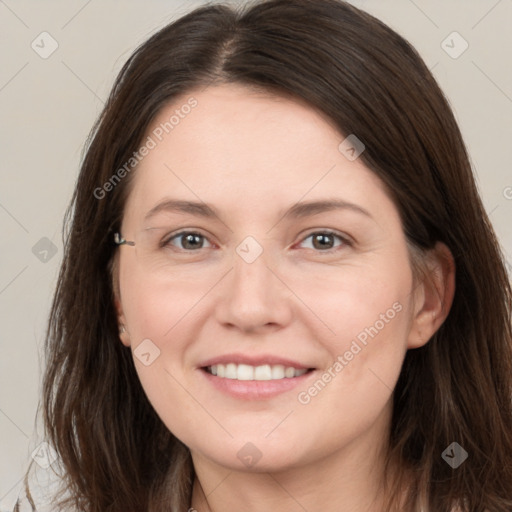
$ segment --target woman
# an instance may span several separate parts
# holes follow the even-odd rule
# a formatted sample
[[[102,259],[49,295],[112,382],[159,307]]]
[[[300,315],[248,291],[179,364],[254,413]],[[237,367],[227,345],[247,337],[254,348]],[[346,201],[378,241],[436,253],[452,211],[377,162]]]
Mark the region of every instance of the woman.
[[[511,289],[496,238],[479,197],[459,129],[444,96],[420,57],[403,38],[369,15],[339,0],[268,0],[237,9],[219,5],[199,8],[163,29],[141,46],[124,66],[91,137],[69,212],[67,245],[49,325],[43,409],[48,439],[55,449],[66,495],[54,505],[92,511],[346,510],[363,511],[506,511],[512,508],[512,377]]]

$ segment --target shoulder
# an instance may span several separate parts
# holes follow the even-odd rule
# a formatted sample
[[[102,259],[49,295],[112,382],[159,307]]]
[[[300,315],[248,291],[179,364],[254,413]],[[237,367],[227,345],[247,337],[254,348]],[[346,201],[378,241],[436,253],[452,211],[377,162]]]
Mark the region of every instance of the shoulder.
[[[47,468],[40,467],[37,463],[33,463],[30,467],[26,479],[26,483],[22,484],[13,512],[52,512],[61,511],[56,505],[56,500],[67,497],[64,480],[56,467],[51,466]],[[74,512],[68,509],[61,512]]]

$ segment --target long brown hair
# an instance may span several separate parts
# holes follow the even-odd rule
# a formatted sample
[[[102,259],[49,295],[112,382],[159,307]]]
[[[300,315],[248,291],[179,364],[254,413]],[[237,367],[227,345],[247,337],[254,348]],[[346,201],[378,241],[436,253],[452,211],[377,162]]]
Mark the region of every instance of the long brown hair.
[[[237,83],[304,100],[329,117],[342,134],[355,134],[367,146],[360,158],[388,187],[398,208],[408,243],[420,254],[441,241],[450,248],[456,263],[456,293],[448,318],[424,347],[408,351],[395,392],[388,462],[397,462],[403,471],[388,483],[389,510],[395,510],[403,498],[403,510],[460,511],[512,511],[512,292],[498,242],[479,197],[465,146],[448,102],[419,55],[404,39],[374,17],[340,0],[270,0],[254,2],[238,8],[217,4],[200,7],[162,29],[136,50],[121,70],[104,109],[91,134],[66,221],[64,257],[49,321],[46,344],[47,361],[42,402],[46,435],[60,457],[72,505],[91,512],[188,510],[194,473],[188,449],[168,431],[145,396],[134,367],[131,351],[119,341],[111,265],[116,251],[112,235],[119,227],[130,183],[136,168],[107,191],[104,186],[137,150],[149,125],[163,106],[180,95],[209,84]],[[440,455],[454,440],[470,454],[468,460],[454,470]]]

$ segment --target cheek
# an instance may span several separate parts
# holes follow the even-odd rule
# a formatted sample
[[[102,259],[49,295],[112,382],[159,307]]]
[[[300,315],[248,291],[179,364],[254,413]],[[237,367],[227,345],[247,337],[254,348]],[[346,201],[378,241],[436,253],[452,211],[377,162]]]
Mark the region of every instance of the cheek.
[[[309,286],[295,287],[296,295],[304,298],[304,302],[316,317],[317,336],[326,346],[330,347],[329,352],[339,354],[349,350],[352,341],[356,340],[363,346],[368,346],[372,340],[381,340],[382,345],[392,337],[398,343],[404,336],[408,323],[410,295],[412,284],[412,276],[406,259],[401,267],[400,262],[377,266],[350,266],[335,268],[321,268],[314,277],[308,280]],[[404,267],[407,271],[398,271]]]
[[[370,415],[384,406],[396,384],[407,348],[407,338],[412,310],[411,300],[412,274],[408,271],[398,271],[409,268],[406,258],[402,265],[396,261],[380,267],[343,269],[338,278],[331,272],[330,280],[318,279],[319,286],[309,290],[307,295],[311,309],[317,312],[323,326],[317,328],[317,339],[328,356],[327,365],[320,377],[322,381],[312,388],[303,390],[302,403],[316,403],[320,407],[326,407],[343,415],[339,408],[342,403],[344,410],[360,410],[362,402],[366,404],[365,409]]]
[[[137,345],[142,339],[149,338],[161,349],[165,349],[166,341],[172,339],[175,349],[179,343],[179,337],[174,335],[183,320],[189,321],[194,313],[194,309],[211,286],[207,279],[196,279],[163,271],[150,273],[142,272],[134,262],[127,258],[120,270],[121,293],[123,309],[131,336],[132,345]]]
[[[197,287],[184,286],[178,282],[171,284],[164,279],[144,276],[128,261],[120,270],[122,304],[130,339],[130,343],[136,370],[144,390],[157,412],[164,410],[181,399],[182,404],[186,407],[188,402],[178,384],[182,380],[183,363],[189,337],[183,335],[183,328],[189,324],[194,312],[194,306],[197,302],[201,291]]]
[[[124,281],[123,306],[130,334],[131,347],[136,370],[143,389],[154,410],[169,429],[182,440],[188,440],[189,431],[201,430],[201,423],[204,419],[196,403],[191,398],[185,384],[190,376],[184,374],[186,352],[190,340],[195,338],[192,334],[193,324],[194,306],[205,292],[199,289],[199,285],[192,287],[175,282],[172,286],[161,280],[152,280],[138,275],[136,270],[127,267]]]

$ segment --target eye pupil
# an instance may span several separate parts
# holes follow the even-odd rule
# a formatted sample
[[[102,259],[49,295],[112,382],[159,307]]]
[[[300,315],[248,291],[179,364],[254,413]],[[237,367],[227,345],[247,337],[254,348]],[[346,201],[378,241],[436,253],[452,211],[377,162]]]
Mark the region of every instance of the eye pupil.
[[[194,249],[201,245],[202,237],[201,235],[193,234],[182,235],[183,245],[183,247],[187,249]]]
[[[319,233],[320,234],[316,234],[313,238],[313,244],[315,248],[319,249],[332,248],[333,246],[333,239],[332,235]]]

